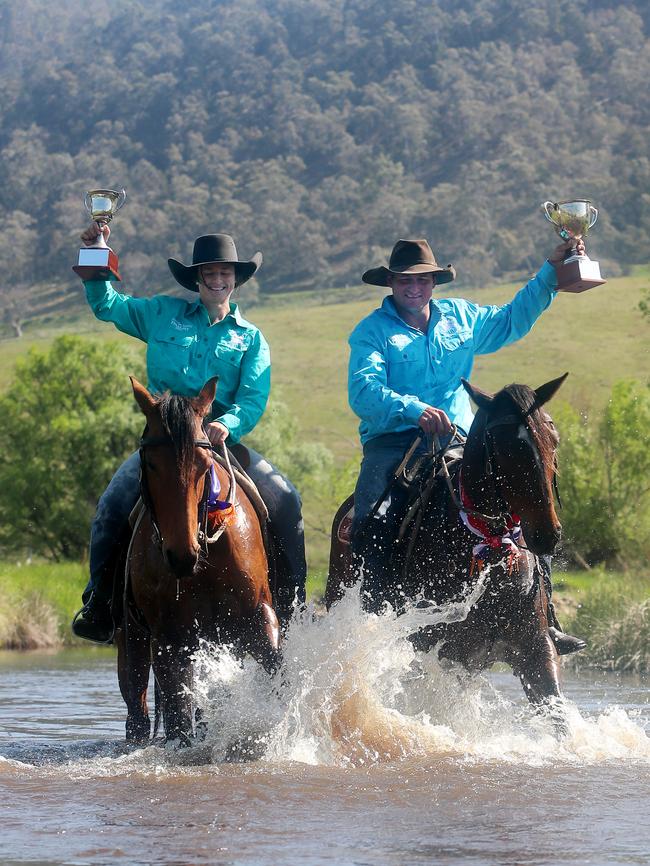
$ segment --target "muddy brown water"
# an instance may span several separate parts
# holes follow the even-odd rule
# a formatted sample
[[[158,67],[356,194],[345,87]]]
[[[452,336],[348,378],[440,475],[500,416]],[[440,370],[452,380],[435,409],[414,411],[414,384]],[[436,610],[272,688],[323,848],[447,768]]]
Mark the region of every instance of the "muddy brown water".
[[[505,669],[469,680],[459,671],[440,666],[434,658],[413,655],[402,619],[363,616],[352,601],[328,621],[302,621],[293,625],[285,648],[286,670],[281,684],[271,682],[251,661],[241,665],[227,653],[206,646],[196,659],[195,699],[206,710],[207,737],[191,749],[176,749],[172,743],[127,751],[123,743],[124,711],[117,687],[113,653],[101,650],[0,655],[0,862],[46,864],[387,864],[637,864],[650,862],[650,684],[644,678],[591,672],[563,674],[569,734],[558,741],[548,720],[532,713],[517,682]]]

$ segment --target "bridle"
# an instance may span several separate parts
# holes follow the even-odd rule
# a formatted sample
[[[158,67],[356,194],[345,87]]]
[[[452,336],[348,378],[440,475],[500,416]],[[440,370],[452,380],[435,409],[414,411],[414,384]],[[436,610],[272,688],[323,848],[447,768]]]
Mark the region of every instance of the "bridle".
[[[482,447],[485,465],[485,477],[491,480],[494,490],[494,498],[500,507],[497,514],[489,514],[462,502],[462,469],[458,476],[458,491],[454,484],[448,470],[444,455],[457,436],[457,430],[454,425],[449,442],[445,447],[435,449],[434,458],[440,458],[440,467],[452,500],[459,512],[464,512],[481,520],[496,529],[507,525],[511,517],[511,511],[495,477],[494,465],[496,453],[492,431],[500,427],[518,425],[518,438],[525,442],[531,450],[539,476],[544,479],[544,468],[541,456],[523,416],[513,413],[490,420],[485,424],[482,434]],[[557,459],[554,451],[554,468],[552,485],[559,507],[562,507],[557,480]],[[549,427],[553,422],[548,414],[544,421]]]
[[[485,475],[493,481],[496,497],[505,504],[505,499],[496,478],[493,464],[496,456],[496,450],[492,431],[501,427],[518,426],[517,439],[526,444],[532,454],[538,476],[542,481],[546,482],[545,469],[539,449],[533,438],[525,417],[530,415],[535,407],[524,414],[525,415],[509,414],[491,420],[486,423],[483,433],[483,447],[485,458]],[[557,479],[557,461],[556,446],[553,450],[553,469],[552,488],[561,509],[562,505]],[[543,422],[548,426],[554,428],[552,420],[549,414],[544,412]],[[545,484],[540,485],[544,488]]]
[[[175,447],[171,436],[149,436],[146,429],[139,443],[140,471],[140,492],[144,506],[149,513],[154,535],[153,539],[158,548],[162,550],[163,538],[156,517],[154,505],[149,488],[146,469],[145,448],[168,446]],[[204,477],[203,491],[199,505],[199,533],[201,534],[201,526],[207,524],[207,502],[209,491],[209,479],[210,469],[208,469]],[[208,437],[195,439],[192,445],[196,448],[204,448],[215,451]]]

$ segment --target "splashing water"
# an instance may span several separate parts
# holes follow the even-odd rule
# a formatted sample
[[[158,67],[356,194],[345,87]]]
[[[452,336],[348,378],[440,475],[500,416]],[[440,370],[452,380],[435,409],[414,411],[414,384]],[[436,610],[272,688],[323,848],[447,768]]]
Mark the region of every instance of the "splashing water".
[[[215,762],[245,757],[277,762],[296,761],[314,765],[359,766],[413,758],[456,756],[475,760],[525,763],[540,765],[554,762],[587,763],[611,760],[650,761],[650,740],[641,725],[615,706],[593,718],[584,718],[568,699],[563,710],[570,734],[558,741],[550,717],[535,712],[522,695],[518,703],[500,693],[486,676],[469,677],[462,668],[439,661],[435,653],[417,654],[407,637],[420,628],[463,619],[483,589],[478,585],[464,601],[439,608],[411,606],[400,617],[390,610],[379,616],[363,612],[358,590],[351,590],[326,616],[317,616],[312,608],[294,616],[283,647],[284,667],[279,676],[270,679],[252,659],[237,660],[228,649],[202,646],[195,659],[195,699],[202,712],[207,739],[199,754]]]

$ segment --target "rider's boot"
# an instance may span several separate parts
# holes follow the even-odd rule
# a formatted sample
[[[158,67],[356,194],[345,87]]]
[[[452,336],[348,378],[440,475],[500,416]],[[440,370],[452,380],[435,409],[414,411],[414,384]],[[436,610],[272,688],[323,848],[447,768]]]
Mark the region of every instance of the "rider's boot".
[[[552,595],[552,587],[550,557],[540,557],[540,562],[544,579],[548,600],[547,616],[548,622],[548,633],[552,640],[556,650],[559,655],[568,655],[585,649],[587,645],[586,641],[574,636],[564,633],[557,617],[556,611],[551,599]]]
[[[111,609],[112,605],[115,543],[106,534],[98,530],[94,523],[91,536],[90,553],[90,579],[82,595],[83,606],[76,614],[71,625],[72,631],[77,637],[99,643],[111,643],[114,631],[114,623]]]
[[[105,585],[108,581],[102,581],[99,586],[88,594],[84,593],[83,599],[84,605],[76,614],[71,625],[73,633],[80,638],[98,643],[107,644],[112,642],[114,631],[114,623],[111,610],[111,587]]]
[[[549,622],[548,633],[552,640],[556,650],[559,655],[565,655],[580,651],[586,648],[587,642],[577,637],[563,632],[557,617],[553,603],[549,599],[548,604],[548,620]]]

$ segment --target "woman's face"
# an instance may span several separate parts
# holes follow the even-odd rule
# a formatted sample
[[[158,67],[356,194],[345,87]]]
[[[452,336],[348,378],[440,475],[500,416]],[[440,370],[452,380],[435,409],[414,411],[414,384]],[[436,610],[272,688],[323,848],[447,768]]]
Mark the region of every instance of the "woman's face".
[[[204,265],[199,268],[198,279],[199,292],[201,299],[206,306],[210,307],[227,301],[235,288],[235,267],[231,264],[217,262]]]

